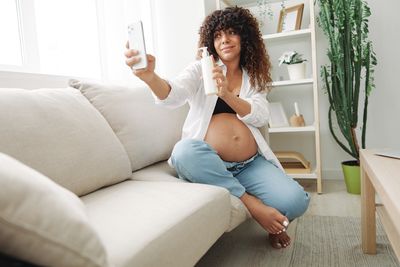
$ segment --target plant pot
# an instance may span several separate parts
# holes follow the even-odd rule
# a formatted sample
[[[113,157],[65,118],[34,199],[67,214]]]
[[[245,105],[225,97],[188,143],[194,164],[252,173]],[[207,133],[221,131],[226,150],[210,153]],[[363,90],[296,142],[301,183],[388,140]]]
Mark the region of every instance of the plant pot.
[[[305,79],[305,73],[306,67],[305,62],[301,62],[303,63],[293,64],[288,64],[287,66],[289,77],[290,80],[294,80]]]
[[[357,161],[345,161],[343,162],[342,163],[342,168],[344,176],[347,192],[353,194],[360,194],[361,192],[360,179],[360,167]]]

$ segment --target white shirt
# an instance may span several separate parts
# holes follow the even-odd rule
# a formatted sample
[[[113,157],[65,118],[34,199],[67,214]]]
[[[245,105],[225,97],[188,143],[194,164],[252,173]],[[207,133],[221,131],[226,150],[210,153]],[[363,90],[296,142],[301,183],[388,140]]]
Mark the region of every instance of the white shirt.
[[[185,69],[174,79],[167,81],[172,88],[166,99],[160,100],[154,93],[155,103],[170,108],[176,108],[188,103],[190,107],[189,111],[183,126],[182,135],[181,139],[193,139],[204,140],[218,97],[219,96],[213,95],[206,96],[202,77],[201,62],[197,61],[191,64]],[[251,87],[249,77],[246,71],[243,70],[242,82],[239,97],[248,102],[251,106],[251,112],[243,117],[237,116],[250,130],[258,146],[258,150],[267,160],[271,160],[275,165],[283,169],[281,165],[262,135],[258,128],[267,125],[269,118],[269,114],[268,103],[265,92],[258,92]],[[220,63],[225,75],[226,73],[226,66]]]

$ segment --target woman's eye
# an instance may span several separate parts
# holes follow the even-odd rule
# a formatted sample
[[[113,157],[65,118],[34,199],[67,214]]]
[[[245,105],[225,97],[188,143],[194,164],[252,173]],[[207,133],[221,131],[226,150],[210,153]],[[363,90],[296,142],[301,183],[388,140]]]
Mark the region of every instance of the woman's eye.
[[[236,35],[236,31],[232,30],[230,30],[229,33],[231,35]]]
[[[217,33],[219,34],[215,34],[214,37],[216,39],[220,38],[221,36],[221,34]]]

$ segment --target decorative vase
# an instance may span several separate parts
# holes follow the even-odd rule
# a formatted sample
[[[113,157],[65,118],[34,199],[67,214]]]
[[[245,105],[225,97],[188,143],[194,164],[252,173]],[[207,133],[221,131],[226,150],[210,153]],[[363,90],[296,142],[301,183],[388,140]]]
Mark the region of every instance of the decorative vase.
[[[360,194],[361,190],[360,181],[360,167],[357,161],[345,161],[343,162],[342,163],[342,168],[344,176],[347,192],[353,194]]]
[[[291,80],[294,80],[305,79],[305,73],[306,67],[305,62],[301,62],[303,63],[292,64],[288,64],[287,67],[289,75],[289,79]]]

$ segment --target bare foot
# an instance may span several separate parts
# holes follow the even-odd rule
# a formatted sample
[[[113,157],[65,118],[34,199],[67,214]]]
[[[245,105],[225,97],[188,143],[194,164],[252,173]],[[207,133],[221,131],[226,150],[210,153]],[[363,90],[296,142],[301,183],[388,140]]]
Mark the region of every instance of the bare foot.
[[[269,234],[268,239],[269,237],[269,241],[272,247],[276,249],[285,248],[290,245],[290,238],[287,234],[286,232],[282,232],[279,234]]]
[[[266,230],[271,234],[279,234],[283,231],[288,224],[288,219],[277,210],[276,209],[266,205],[258,199],[251,195],[246,193],[240,198],[249,210],[254,219]]]
[[[289,220],[277,210],[274,208],[264,205],[260,207],[261,211],[258,215],[256,219],[261,226],[265,229],[271,234],[278,234],[285,230],[284,222]]]

